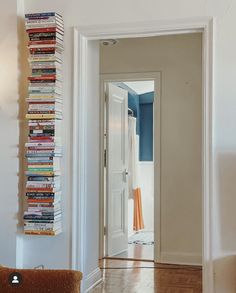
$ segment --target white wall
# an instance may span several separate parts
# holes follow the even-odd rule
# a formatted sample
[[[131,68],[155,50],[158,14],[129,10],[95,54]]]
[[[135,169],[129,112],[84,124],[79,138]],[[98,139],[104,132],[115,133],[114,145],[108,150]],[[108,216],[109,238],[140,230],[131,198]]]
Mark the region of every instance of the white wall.
[[[202,50],[201,41],[202,35],[198,33],[182,35],[131,39],[123,39],[114,47],[100,46],[100,74],[115,73],[142,72],[161,72],[161,200],[161,258],[164,262],[175,263],[201,263],[202,247],[202,187],[201,174],[202,166],[201,162],[202,140],[202,87],[201,83],[202,79]],[[144,217],[146,213],[145,201],[143,197]],[[142,175],[139,182],[143,180]]]
[[[235,56],[236,42],[233,33],[236,22],[236,2],[231,0],[181,0],[177,1],[167,0],[151,0],[141,1],[131,0],[127,1],[123,0],[118,1],[104,0],[99,1],[83,0],[73,0],[69,2],[64,0],[43,0],[39,1],[31,0],[25,0],[25,11],[30,12],[55,10],[63,15],[65,22],[66,43],[65,70],[66,75],[65,98],[65,123],[69,131],[71,123],[70,117],[71,109],[72,83],[72,26],[91,24],[106,24],[167,19],[168,20],[204,16],[212,16],[216,17],[215,65],[214,70],[215,77],[214,108],[214,140],[213,147],[215,151],[214,160],[214,191],[212,220],[213,224],[213,257],[216,261],[217,269],[215,278],[216,282],[216,292],[231,293],[235,291],[234,273],[236,262],[234,256],[236,252],[235,215],[236,198],[234,185],[236,169],[235,151],[236,141],[235,131],[236,119],[235,111],[236,107],[236,97],[235,76],[236,60]],[[16,119],[17,115],[16,62],[16,1],[10,0],[2,3],[0,32],[1,36],[1,69],[6,68],[3,73],[4,78],[0,79],[2,93],[0,98],[1,104],[0,120],[1,134],[6,135],[2,141],[0,158],[1,166],[1,186],[0,231],[2,235],[0,245],[0,262],[10,265],[15,264],[15,230],[16,220],[14,220],[17,208],[17,154],[18,128]],[[71,197],[68,171],[71,157],[69,145],[71,138],[68,130],[64,136],[67,143],[67,155],[65,159],[65,183],[66,197],[64,217],[64,228],[66,232],[59,238],[49,240],[39,239],[24,241],[25,253],[24,262],[26,266],[31,266],[40,261],[46,262],[49,267],[57,266],[66,267],[70,266],[70,221],[69,223]],[[35,252],[38,248],[43,249],[42,258],[37,256]],[[225,270],[223,275],[219,269]]]
[[[99,195],[100,179],[98,170],[100,170],[99,160],[100,158],[99,147],[99,138],[100,130],[98,122],[100,118],[100,107],[99,98],[100,94],[99,71],[99,41],[91,41],[88,46],[89,49],[88,54],[88,66],[87,70],[89,78],[87,83],[93,85],[88,89],[87,110],[87,138],[87,148],[86,146],[87,157],[86,176],[88,180],[86,188],[86,217],[85,221],[86,227],[86,234],[85,257],[84,255],[85,260],[84,277],[86,283],[85,285],[88,289],[92,284],[93,279],[100,279],[101,275],[98,269],[99,249],[98,251],[99,235]]]
[[[134,221],[133,222],[134,216],[134,200],[130,198],[128,200],[128,237],[132,236],[135,232],[133,229],[133,225]]]
[[[25,268],[32,268],[42,263],[46,268],[71,268],[71,249],[72,217],[71,212],[72,208],[71,191],[71,164],[72,118],[71,114],[72,108],[72,91],[71,87],[72,83],[72,66],[68,61],[72,48],[70,40],[71,35],[69,33],[65,35],[65,47],[63,69],[63,73],[65,77],[64,87],[63,132],[63,136],[62,181],[62,187],[63,233],[55,237],[48,237],[21,235],[18,242],[21,249],[18,254],[22,253],[21,261],[23,263],[19,265]],[[87,120],[86,125],[87,129],[86,136],[87,146],[86,150],[87,154],[87,158],[86,175],[89,181],[86,187],[86,202],[87,210],[85,222],[86,226],[85,236],[86,245],[84,249],[85,264],[83,273],[85,282],[84,287],[85,289],[90,286],[94,279],[100,278],[100,273],[98,270],[98,260],[99,258],[97,245],[99,237],[99,199],[98,195],[99,189],[99,178],[97,171],[99,168],[99,151],[97,147],[99,143],[99,115],[99,52],[98,48],[99,42],[90,42],[89,51],[93,57],[88,65],[87,72],[93,77],[87,81],[93,85],[88,92],[89,98],[86,102],[89,110],[86,114]],[[19,26],[23,27],[23,23],[20,21]],[[93,69],[97,67],[97,72]],[[24,101],[21,102],[23,108]],[[22,139],[21,144],[25,142]]]
[[[154,231],[154,166],[153,162],[140,161],[139,164],[139,170],[140,174],[139,176],[140,180],[140,185],[142,193],[142,205],[143,211],[144,225],[144,229],[150,231]]]
[[[64,152],[64,156],[62,162],[62,166],[63,178],[62,182],[64,194],[62,204],[63,210],[68,212],[63,213],[63,233],[56,237],[32,236],[21,234],[18,235],[17,240],[17,267],[32,268],[41,264],[45,265],[46,268],[67,268],[71,267],[71,218],[70,214],[71,206],[71,202],[70,198],[71,194],[71,186],[70,181],[71,175],[69,172],[69,165],[71,153],[71,145],[63,142]],[[18,17],[17,21],[18,27],[18,66],[20,71],[19,86],[19,93],[20,97],[19,104],[19,114],[22,120],[20,127],[20,134],[19,145],[21,153],[20,171],[21,173],[21,190],[22,198],[24,198],[24,182],[25,176],[22,176],[25,167],[24,164],[24,145],[26,138],[27,123],[24,122],[26,109],[25,97],[27,96],[27,77],[30,72],[28,67],[27,56],[28,55],[27,44],[28,39],[25,33],[24,18],[24,1],[18,1]],[[68,99],[66,103],[64,103],[64,119],[62,124],[63,132],[63,141],[67,142],[71,139],[70,135],[71,133],[67,129],[66,125],[70,125],[71,100]],[[66,75],[68,69],[65,65],[64,71]],[[66,82],[65,87],[68,85]]]
[[[0,130],[1,138],[0,161],[1,168],[0,169],[0,232],[0,263],[15,267],[16,261],[16,236],[18,220],[18,195],[20,200],[22,194],[18,194],[18,187],[20,186],[18,174],[19,169],[18,164],[18,142],[19,138],[18,105],[18,87],[17,80],[18,76],[17,69],[17,31],[16,24],[17,20],[16,15],[16,1],[11,0],[6,2],[1,3],[0,18]]]

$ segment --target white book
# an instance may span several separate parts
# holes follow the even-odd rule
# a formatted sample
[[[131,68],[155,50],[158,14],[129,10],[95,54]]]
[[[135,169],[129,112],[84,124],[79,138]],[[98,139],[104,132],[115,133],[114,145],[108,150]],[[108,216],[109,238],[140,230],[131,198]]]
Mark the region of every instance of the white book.
[[[30,95],[34,93],[37,94],[47,94],[45,93],[52,94],[60,94],[58,95],[62,94],[62,89],[57,87],[42,87],[38,86],[36,87],[30,87],[28,88]]]
[[[64,31],[64,24],[63,20],[57,17],[53,17],[55,18],[44,18],[38,19],[34,18],[29,19],[25,19],[25,22],[26,30],[28,30],[36,28],[53,28],[55,27],[61,30],[62,31]]]
[[[59,52],[57,48],[55,51],[55,53],[49,54],[42,54],[44,53],[40,54],[41,53],[37,54],[30,54],[30,57],[28,58],[44,58],[55,57],[61,60],[62,59],[62,55],[60,50]]]
[[[45,125],[51,126],[55,126],[55,130],[57,128],[61,128],[62,124],[63,123],[59,120],[34,120],[32,119],[28,121],[28,125],[31,126],[47,126]]]
[[[28,206],[28,210],[29,212],[40,211],[50,212],[50,211],[54,212],[55,211],[61,211],[61,209],[60,205],[57,204],[56,206],[52,207],[42,207],[44,206],[40,207],[32,207]]]
[[[53,68],[60,69],[61,71],[62,65],[62,64],[56,61],[46,61],[42,62],[32,62],[29,64],[32,70],[33,69],[40,69]]]
[[[52,110],[50,111],[57,110],[62,110],[62,103],[60,103],[54,102],[56,103],[52,103],[48,104],[50,103],[45,104],[39,103],[40,104],[34,103],[29,103],[28,109],[31,111],[36,110]]]
[[[48,142],[36,143],[30,142],[29,144],[29,142],[24,145],[27,147],[35,147],[39,146],[47,148],[45,147],[57,147],[58,145],[56,143],[52,142]],[[61,147],[60,144],[59,147]]]
[[[45,82],[29,82],[29,88],[31,89],[40,88],[44,89],[45,88],[57,88],[61,90],[62,88],[62,83],[60,81],[56,80],[55,82],[49,82],[51,81]]]
[[[57,30],[60,30],[63,35],[64,31],[64,27],[61,23],[57,22],[58,23],[53,22],[50,22],[46,23],[34,23],[26,24],[26,30],[28,30],[40,28],[53,28],[55,27],[59,29]]]
[[[47,57],[43,57],[39,56],[40,57],[29,57],[28,60],[30,62],[41,62],[54,61],[58,61],[56,62],[62,63],[61,59],[56,56]]]
[[[59,186],[60,184],[60,180],[56,182],[55,181],[51,182],[45,181],[27,181],[26,183],[27,185],[42,186],[50,186],[48,185],[55,186]]]
[[[30,24],[45,23],[61,23],[59,24],[63,25],[63,21],[62,18],[61,18],[57,16],[49,16],[51,17],[39,18],[26,18],[25,21],[26,24]]]
[[[26,187],[29,188],[54,188],[59,189],[60,185],[60,182],[56,184],[53,183],[49,184],[51,183],[43,184],[44,183],[39,184],[35,182],[36,183],[31,183],[31,181],[28,183],[27,181]]]

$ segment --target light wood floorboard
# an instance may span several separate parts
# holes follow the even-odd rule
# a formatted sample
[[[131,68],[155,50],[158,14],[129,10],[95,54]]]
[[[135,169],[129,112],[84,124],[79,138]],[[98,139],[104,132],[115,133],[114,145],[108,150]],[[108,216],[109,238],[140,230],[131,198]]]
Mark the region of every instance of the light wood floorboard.
[[[123,259],[128,259],[144,261],[153,261],[154,259],[154,245],[147,245],[133,244],[129,244],[128,246],[128,250],[119,254],[115,255],[113,258]]]
[[[100,262],[103,274],[103,282],[90,291],[93,293],[202,293],[202,271],[200,266],[187,266],[171,265],[157,264],[150,262],[146,262],[122,260],[109,260],[107,259]]]

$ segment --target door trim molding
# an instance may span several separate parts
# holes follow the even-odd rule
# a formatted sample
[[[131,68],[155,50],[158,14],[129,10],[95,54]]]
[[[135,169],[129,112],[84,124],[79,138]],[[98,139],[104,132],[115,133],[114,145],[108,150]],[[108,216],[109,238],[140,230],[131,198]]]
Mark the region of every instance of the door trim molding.
[[[93,26],[83,26],[74,28],[74,61],[73,92],[73,122],[72,167],[72,219],[71,264],[72,268],[83,270],[85,260],[83,256],[84,255],[86,223],[85,221],[86,209],[86,185],[89,178],[86,178],[85,172],[87,163],[85,158],[86,150],[86,103],[87,81],[87,42],[94,40],[98,40],[110,38],[130,38],[154,36],[180,34],[198,32],[203,32],[203,105],[204,109],[203,120],[203,186],[202,184],[203,195],[203,292],[214,293],[212,250],[212,160],[212,130],[213,126],[212,119],[213,95],[214,97],[213,86],[214,40],[214,19],[211,17],[201,17],[199,18],[191,18],[172,20],[168,20],[122,24],[113,24]]]
[[[85,262],[85,247],[86,217],[85,206],[86,208],[86,181],[88,180],[86,177],[86,132],[87,119],[86,114],[86,99],[85,99],[87,91],[85,86],[86,82],[85,74],[81,74],[87,71],[86,53],[87,47],[87,41],[82,37],[75,28],[74,33],[74,48],[73,57],[75,65],[73,71],[73,90],[72,113],[72,214],[71,259],[71,269],[78,270],[84,272]],[[83,292],[85,283],[82,279],[81,286],[81,292]]]
[[[105,99],[104,84],[108,82],[140,81],[149,80],[154,80],[154,110],[153,131],[154,137],[153,141],[155,141],[154,146],[154,159],[152,163],[154,166],[154,174],[159,175],[154,177],[159,179],[154,181],[154,229],[158,233],[154,233],[155,239],[155,243],[161,244],[161,203],[161,182],[160,178],[161,162],[161,157],[160,153],[161,143],[160,139],[161,137],[161,111],[160,113],[161,105],[161,72],[132,72],[128,73],[100,74],[101,94],[100,103],[101,115],[100,124],[101,122],[100,133],[100,137],[103,138],[103,132],[105,128],[104,121],[104,109]],[[104,146],[104,142],[101,138],[100,145],[100,162],[101,167],[100,174],[100,237],[100,243],[99,252],[100,258],[104,258],[104,243],[103,239],[104,215],[104,190],[103,186],[104,180],[104,158],[103,154]],[[154,262],[161,262],[161,245],[154,245]]]

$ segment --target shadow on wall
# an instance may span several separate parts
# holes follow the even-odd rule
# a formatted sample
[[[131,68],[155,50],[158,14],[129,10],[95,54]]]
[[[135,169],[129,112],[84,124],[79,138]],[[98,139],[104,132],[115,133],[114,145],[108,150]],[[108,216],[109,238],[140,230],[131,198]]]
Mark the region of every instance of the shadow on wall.
[[[23,213],[25,208],[26,202],[26,197],[24,196],[25,192],[25,174],[24,176],[26,158],[25,160],[25,143],[27,140],[27,128],[28,126],[26,121],[25,116],[27,112],[27,106],[26,99],[28,91],[27,76],[29,76],[29,68],[27,60],[28,55],[27,44],[27,38],[25,30],[25,21],[23,17],[18,16],[17,20],[18,34],[18,73],[19,71],[18,80],[18,90],[19,98],[18,102],[19,140],[19,147],[18,151],[19,163],[19,172],[18,189],[19,191],[18,196],[18,200],[19,206],[17,218],[18,218],[18,232],[22,232],[23,222]]]
[[[218,213],[217,217],[220,224],[217,228],[219,235],[219,250],[229,254],[228,252],[236,252],[236,153],[227,151],[223,152],[218,152],[216,155],[218,167],[218,173],[216,176],[216,181],[219,185],[215,187],[218,192],[218,197],[217,201],[218,207],[217,206]],[[235,270],[236,272],[236,265]]]
[[[214,260],[214,270],[215,274],[214,278],[215,284],[215,293],[235,293],[236,291],[236,255],[231,255],[233,256],[227,256]]]
[[[232,293],[236,292],[236,153],[231,151],[218,151],[216,154],[216,163],[217,165],[215,169],[218,170],[215,177],[216,186],[214,186],[215,190],[213,197],[213,212],[215,213],[214,218],[214,233],[215,231],[213,246],[217,248],[216,251],[218,256],[222,256],[215,259],[214,262],[215,284],[215,293]]]

